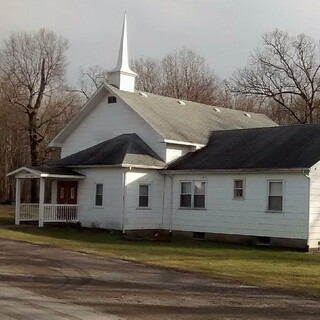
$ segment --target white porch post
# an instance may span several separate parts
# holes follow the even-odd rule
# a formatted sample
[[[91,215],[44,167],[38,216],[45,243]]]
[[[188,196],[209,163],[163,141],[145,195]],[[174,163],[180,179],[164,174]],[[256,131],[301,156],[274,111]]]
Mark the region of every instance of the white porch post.
[[[15,200],[15,205],[16,203],[15,210],[15,224],[18,225],[20,224],[20,210],[21,192],[21,182],[20,178],[16,178],[16,183]]]
[[[40,178],[39,198],[39,227],[43,227],[44,215],[44,200],[45,182],[45,178]]]

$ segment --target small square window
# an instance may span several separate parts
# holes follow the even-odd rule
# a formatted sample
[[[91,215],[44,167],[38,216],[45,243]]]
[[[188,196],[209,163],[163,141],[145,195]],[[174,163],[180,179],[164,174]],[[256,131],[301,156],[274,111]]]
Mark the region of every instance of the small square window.
[[[108,104],[115,103],[117,102],[117,100],[115,96],[109,96],[108,99]]]

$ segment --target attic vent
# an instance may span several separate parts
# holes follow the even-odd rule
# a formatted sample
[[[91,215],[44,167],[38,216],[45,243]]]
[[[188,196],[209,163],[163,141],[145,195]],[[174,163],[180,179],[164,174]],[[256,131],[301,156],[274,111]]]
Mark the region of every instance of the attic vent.
[[[217,112],[221,112],[221,110],[219,108],[215,107],[214,106],[214,110]]]
[[[109,96],[108,99],[108,104],[115,103],[117,102],[116,97],[114,96]]]
[[[139,95],[145,97],[147,97],[147,94],[143,92],[139,92]]]
[[[245,116],[250,118],[252,116],[248,113],[244,113]]]
[[[176,101],[181,105],[185,105],[185,102],[181,100]]]

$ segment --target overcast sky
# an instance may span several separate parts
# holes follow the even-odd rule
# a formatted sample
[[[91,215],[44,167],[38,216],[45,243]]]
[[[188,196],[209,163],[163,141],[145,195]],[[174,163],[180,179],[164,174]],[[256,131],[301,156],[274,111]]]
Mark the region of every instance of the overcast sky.
[[[43,27],[55,31],[69,40],[68,61],[68,83],[76,83],[80,66],[86,68],[97,64],[106,69],[113,68],[116,64],[124,12],[127,11],[129,43],[129,53],[131,58],[145,57],[160,58],[169,52],[180,49],[184,46],[193,50],[205,58],[210,67],[222,78],[228,78],[236,68],[245,66],[250,52],[260,44],[262,34],[278,28],[293,34],[305,33],[318,41],[320,37],[320,0],[315,0],[0,0],[0,41],[8,37],[12,31],[36,31]]]

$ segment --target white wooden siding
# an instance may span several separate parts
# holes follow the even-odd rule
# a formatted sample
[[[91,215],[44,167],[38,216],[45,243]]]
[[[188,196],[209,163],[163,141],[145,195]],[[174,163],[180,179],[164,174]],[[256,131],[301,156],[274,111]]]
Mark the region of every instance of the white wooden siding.
[[[164,139],[140,117],[124,103],[121,100],[117,99],[117,103],[108,104],[107,96],[105,96],[91,112],[68,137],[64,142],[61,148],[61,157],[65,157],[69,155],[117,136],[126,133],[135,133],[141,137],[160,157],[165,158],[165,143],[159,142]]]
[[[320,240],[320,161],[311,168],[309,176],[310,176],[310,199],[309,230],[309,237],[308,242],[309,248],[318,248]]]
[[[189,152],[195,151],[196,147],[184,145],[179,145],[175,144],[167,143],[166,148],[166,163],[170,162],[184,155]]]
[[[301,174],[252,174],[232,175],[230,174],[212,175],[199,176],[191,175],[175,176],[173,182],[173,214],[172,219],[173,221],[172,230],[219,233],[243,235],[265,236],[298,239],[308,239],[308,180]],[[179,209],[180,189],[180,180],[206,180],[206,209]],[[284,183],[284,213],[274,213],[266,212],[267,206],[267,179],[283,179]],[[233,200],[233,194],[234,178],[246,178],[245,200]],[[166,199],[165,219],[166,223],[170,224],[170,201],[169,196]]]
[[[164,176],[159,174],[156,170],[135,170],[126,173],[126,184],[125,207],[125,219],[124,223],[126,231],[127,230],[156,229],[163,228],[163,223],[162,225],[163,217],[162,212]],[[151,185],[149,197],[150,204],[150,208],[139,208],[138,206],[139,184],[146,183]]]
[[[78,182],[78,190],[79,220],[84,227],[93,227],[109,229],[121,230],[122,226],[122,221],[123,203],[122,199],[123,195],[123,169],[108,169],[104,168],[98,169],[90,168],[92,169],[82,169],[77,171],[85,175],[85,179]],[[103,207],[96,207],[94,203],[95,199],[96,183],[103,183]]]

